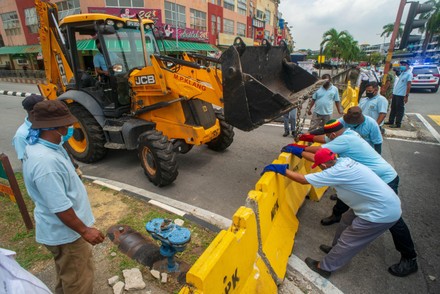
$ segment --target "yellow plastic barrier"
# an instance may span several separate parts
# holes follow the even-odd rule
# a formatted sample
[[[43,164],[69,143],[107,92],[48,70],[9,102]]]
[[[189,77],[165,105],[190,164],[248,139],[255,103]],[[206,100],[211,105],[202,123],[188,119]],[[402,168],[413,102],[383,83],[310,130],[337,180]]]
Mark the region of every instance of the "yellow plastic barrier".
[[[348,81],[346,90],[344,91],[342,95],[341,104],[343,108],[345,113],[347,112],[348,108],[358,105],[358,98],[359,88],[357,87],[352,87],[350,81]]]
[[[179,293],[262,293],[277,293],[277,286],[273,280],[270,272],[261,258],[258,253],[258,247],[257,226],[255,214],[250,208],[240,207],[233,216],[233,223],[228,231],[222,230],[187,273],[186,278],[187,285]]]
[[[288,179],[281,175],[273,173],[265,173],[256,184],[255,190],[248,193],[247,205],[253,209],[257,216],[257,222],[259,229],[260,255],[262,256],[272,273],[277,284],[281,283],[285,276],[288,259],[291,253],[294,242],[294,237],[298,229],[299,222],[296,217],[296,213],[303,202],[310,189],[310,185],[302,185]],[[289,163],[290,169],[303,173],[305,172],[304,161],[287,153],[283,153],[272,163],[279,164]]]

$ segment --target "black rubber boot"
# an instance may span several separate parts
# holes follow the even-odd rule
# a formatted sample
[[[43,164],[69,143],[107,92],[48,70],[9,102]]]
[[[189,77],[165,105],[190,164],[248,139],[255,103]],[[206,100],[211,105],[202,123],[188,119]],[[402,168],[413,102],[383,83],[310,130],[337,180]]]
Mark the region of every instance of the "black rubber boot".
[[[337,216],[333,214],[331,216],[324,218],[321,220],[321,224],[324,226],[332,225],[332,224],[340,222],[341,216]]]
[[[395,276],[402,277],[404,277],[416,272],[418,271],[417,259],[415,258],[410,259],[406,258],[401,258],[400,262],[389,267],[388,269],[389,273]]]
[[[319,274],[323,277],[328,279],[330,277],[331,273],[331,272],[318,268],[319,261],[317,261],[309,257],[308,256],[305,260],[305,262],[308,266],[311,269]]]

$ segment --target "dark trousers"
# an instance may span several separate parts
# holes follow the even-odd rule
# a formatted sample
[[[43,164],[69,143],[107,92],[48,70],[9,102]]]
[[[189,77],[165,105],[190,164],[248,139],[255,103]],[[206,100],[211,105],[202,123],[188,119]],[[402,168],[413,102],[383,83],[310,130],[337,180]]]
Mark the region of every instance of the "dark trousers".
[[[388,230],[391,232],[394,243],[396,250],[401,253],[402,258],[415,258],[417,255],[414,248],[414,244],[409,229],[404,221],[402,217]],[[333,214],[336,216],[341,216],[344,212],[348,211],[349,207],[342,201],[338,198],[336,203],[333,208]],[[396,194],[398,194],[399,175],[395,179],[388,183],[389,187],[393,189]]]
[[[394,121],[397,126],[400,126],[403,118],[405,109],[404,96],[394,95],[393,96],[391,103],[391,109],[389,117],[389,121],[390,123],[394,123]]]

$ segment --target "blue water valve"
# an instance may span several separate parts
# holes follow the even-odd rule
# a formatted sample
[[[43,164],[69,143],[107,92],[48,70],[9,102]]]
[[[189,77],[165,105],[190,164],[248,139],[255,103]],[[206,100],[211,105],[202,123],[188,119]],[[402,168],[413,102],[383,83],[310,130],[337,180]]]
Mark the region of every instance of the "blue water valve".
[[[167,257],[168,261],[167,268],[168,272],[175,272],[179,271],[179,265],[174,259],[174,255],[178,252],[183,252],[185,249],[187,244],[190,240],[191,236],[191,232],[186,228],[184,228],[174,223],[171,219],[156,218],[146,223],[146,231],[151,234],[153,238],[161,242],[160,253],[163,256]]]

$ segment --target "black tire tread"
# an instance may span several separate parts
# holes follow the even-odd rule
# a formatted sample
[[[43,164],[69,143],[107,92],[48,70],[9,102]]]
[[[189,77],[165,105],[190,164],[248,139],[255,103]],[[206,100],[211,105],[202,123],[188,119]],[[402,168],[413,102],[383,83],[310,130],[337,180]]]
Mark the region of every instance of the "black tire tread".
[[[155,185],[161,187],[171,184],[178,176],[178,167],[176,158],[176,154],[173,150],[173,146],[166,136],[164,136],[162,132],[155,130],[151,130],[143,133],[139,138],[138,154],[145,173],[151,182]],[[142,154],[142,150],[145,145],[149,147],[155,158],[158,167],[155,176],[149,174],[144,164],[144,160],[141,158]]]
[[[226,122],[224,116],[222,112],[216,112],[217,119],[219,120],[220,124],[220,135],[210,142],[207,145],[209,149],[220,152],[225,150],[232,144],[234,135],[235,135],[233,128],[233,127]]]
[[[108,149],[104,147],[106,140],[103,129],[102,128],[90,112],[86,110],[83,106],[75,102],[68,105],[70,111],[78,120],[86,134],[88,145],[85,153],[80,153],[76,152],[69,144],[67,144],[69,151],[76,160],[86,163],[92,163],[101,160],[107,153]]]

